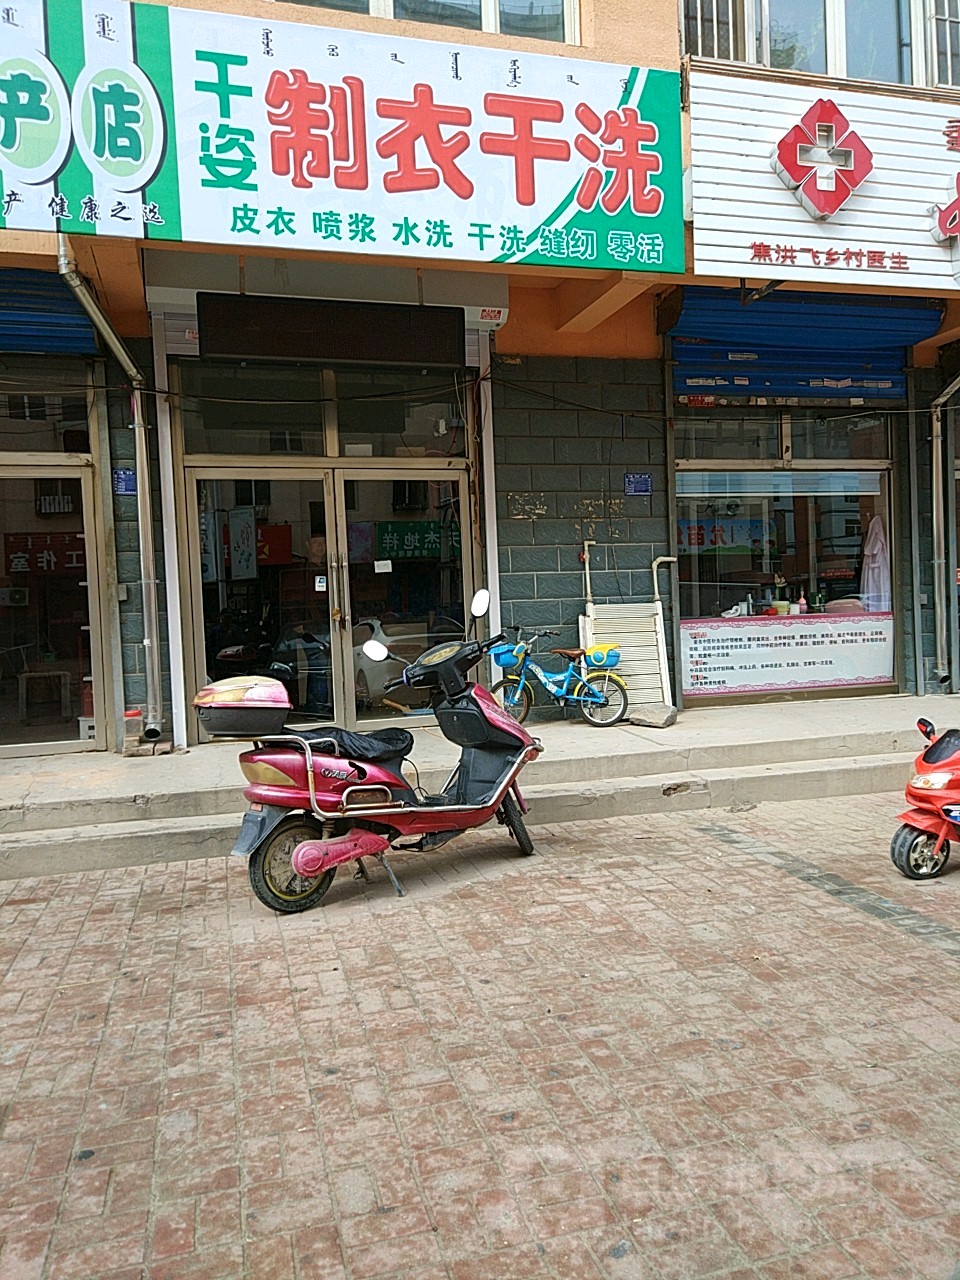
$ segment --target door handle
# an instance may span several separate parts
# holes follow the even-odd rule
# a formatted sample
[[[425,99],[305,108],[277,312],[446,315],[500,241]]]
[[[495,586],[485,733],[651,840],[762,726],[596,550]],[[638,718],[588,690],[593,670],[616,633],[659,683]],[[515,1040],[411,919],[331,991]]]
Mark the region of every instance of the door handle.
[[[331,615],[331,628],[343,629],[340,593],[339,562],[337,556],[332,556],[330,562]]]

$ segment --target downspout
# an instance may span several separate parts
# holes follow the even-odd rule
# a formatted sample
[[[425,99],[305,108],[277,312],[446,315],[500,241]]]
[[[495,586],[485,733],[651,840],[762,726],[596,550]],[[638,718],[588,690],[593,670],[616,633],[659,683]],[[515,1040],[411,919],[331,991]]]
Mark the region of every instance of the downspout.
[[[946,590],[946,572],[942,412],[944,404],[960,389],[959,375],[932,401],[931,462],[933,565],[934,579],[934,606],[936,637],[936,672],[939,683],[943,685],[949,682],[948,636]]]
[[[147,740],[154,741],[161,736],[162,720],[158,607],[148,449],[143,411],[143,395],[145,380],[123,343],[76,269],[65,234],[58,233],[58,271],[90,318],[95,327],[131,382],[132,429],[134,429],[141,581],[143,607],[146,696],[147,703],[143,734]]]

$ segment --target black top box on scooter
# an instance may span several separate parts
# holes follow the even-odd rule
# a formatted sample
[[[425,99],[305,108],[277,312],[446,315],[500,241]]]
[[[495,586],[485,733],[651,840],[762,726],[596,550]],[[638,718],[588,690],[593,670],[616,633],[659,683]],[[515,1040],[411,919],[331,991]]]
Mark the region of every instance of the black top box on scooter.
[[[285,720],[293,708],[286,689],[280,681],[264,676],[248,675],[228,678],[206,686],[197,693],[193,701],[202,727],[213,737],[253,740],[283,733]]]

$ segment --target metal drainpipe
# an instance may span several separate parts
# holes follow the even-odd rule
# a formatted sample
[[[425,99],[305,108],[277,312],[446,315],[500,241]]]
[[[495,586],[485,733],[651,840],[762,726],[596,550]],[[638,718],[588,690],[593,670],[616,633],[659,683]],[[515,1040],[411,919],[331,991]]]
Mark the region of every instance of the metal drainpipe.
[[[130,381],[132,388],[132,428],[135,434],[135,450],[142,601],[143,605],[145,668],[147,703],[143,734],[147,740],[154,741],[161,736],[162,729],[159,630],[149,459],[143,410],[143,394],[145,379],[84,281],[78,273],[65,236],[61,232],[58,236],[58,272],[81,304]]]
[[[931,467],[933,557],[937,679],[943,685],[949,681],[948,643],[947,630],[945,530],[944,517],[942,409],[944,405],[960,388],[959,375],[932,402]]]

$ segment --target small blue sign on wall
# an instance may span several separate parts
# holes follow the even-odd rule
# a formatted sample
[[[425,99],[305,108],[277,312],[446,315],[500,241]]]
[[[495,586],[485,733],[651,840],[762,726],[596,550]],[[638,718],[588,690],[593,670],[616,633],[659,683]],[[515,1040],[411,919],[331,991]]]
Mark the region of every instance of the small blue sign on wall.
[[[624,496],[652,496],[652,475],[648,473],[624,473]]]
[[[137,492],[136,474],[133,469],[125,468],[113,468],[113,491],[115,495],[128,496],[135,496]]]

